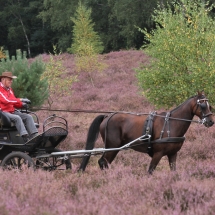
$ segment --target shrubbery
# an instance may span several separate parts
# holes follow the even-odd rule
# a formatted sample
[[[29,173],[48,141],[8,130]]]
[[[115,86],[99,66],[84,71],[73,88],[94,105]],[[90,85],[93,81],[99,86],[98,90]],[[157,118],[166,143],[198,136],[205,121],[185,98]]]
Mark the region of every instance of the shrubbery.
[[[143,90],[143,94],[147,97],[150,102],[159,107],[164,107],[168,108],[179,104],[189,97],[194,95],[199,90],[204,90],[211,102],[215,103],[215,88],[214,84],[215,76],[215,42],[215,21],[209,14],[213,7],[206,5],[200,0],[191,1],[189,0],[182,0],[180,4],[169,5],[167,8],[160,8],[156,10],[153,19],[156,24],[156,29],[149,33],[145,30],[142,30],[150,44],[144,46],[144,52],[148,54],[151,58],[151,64],[143,65],[141,69],[137,71],[137,75],[140,85]]]
[[[48,98],[47,82],[45,79],[41,81],[41,76],[45,70],[45,65],[42,61],[42,59],[38,58],[30,64],[29,63],[26,57],[26,56],[25,52],[22,56],[21,50],[17,50],[16,58],[14,55],[11,60],[7,52],[6,53],[7,58],[1,62],[0,63],[0,73],[4,72],[6,70],[13,72],[13,75],[16,75],[18,78],[14,80],[13,85],[13,89],[16,95],[16,96],[21,98],[25,97],[29,98],[32,102],[32,106],[38,106],[42,105],[44,101]]]
[[[63,58],[61,54],[62,53],[57,54],[57,47],[53,45],[53,50],[54,54],[49,54],[49,60],[46,64],[46,68],[44,73],[42,74],[41,79],[42,80],[47,80],[48,84],[48,93],[49,91],[48,103],[50,108],[54,101],[53,97],[57,97],[61,96],[66,95],[71,92],[71,88],[73,83],[77,81],[77,76],[73,75],[68,76],[66,67],[63,64]],[[59,57],[55,60],[54,57]]]

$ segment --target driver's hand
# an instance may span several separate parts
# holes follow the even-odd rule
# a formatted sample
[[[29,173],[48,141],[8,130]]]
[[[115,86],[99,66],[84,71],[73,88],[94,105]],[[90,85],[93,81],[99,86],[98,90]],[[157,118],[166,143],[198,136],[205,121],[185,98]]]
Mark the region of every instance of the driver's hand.
[[[31,104],[31,101],[30,100],[26,98],[22,98],[21,101],[28,104]]]
[[[23,102],[22,104],[22,108],[28,109],[28,104]]]

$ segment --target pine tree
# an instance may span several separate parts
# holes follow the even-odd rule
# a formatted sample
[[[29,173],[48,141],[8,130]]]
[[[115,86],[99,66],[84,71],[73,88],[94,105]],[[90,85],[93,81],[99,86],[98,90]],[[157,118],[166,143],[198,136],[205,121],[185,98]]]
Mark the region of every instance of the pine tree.
[[[71,48],[67,51],[71,52],[76,55],[76,66],[78,71],[84,71],[88,72],[89,75],[92,83],[93,84],[92,78],[90,74],[93,71],[101,71],[104,67],[105,65],[99,62],[98,54],[102,52],[104,48],[101,41],[99,36],[94,30],[94,23],[92,22],[91,15],[91,9],[86,7],[80,2],[79,1],[78,7],[76,11],[75,16],[70,19],[74,22],[73,35],[73,42]]]
[[[17,79],[14,80],[13,85],[13,89],[17,97],[22,98],[26,97],[32,101],[31,106],[39,106],[43,104],[44,102],[48,97],[48,92],[47,88],[48,88],[47,80],[41,80],[41,76],[45,70],[45,65],[42,60],[43,59],[37,58],[36,60],[29,64],[29,63],[26,57],[26,51],[22,54],[21,50],[17,50],[16,52],[16,56],[12,56],[12,60],[9,57],[8,51],[4,52],[6,53],[6,60],[2,60],[0,63],[0,74],[6,70],[13,72],[13,75],[17,76]]]
[[[102,52],[103,50],[103,46],[99,36],[93,29],[94,25],[94,24],[91,19],[91,8],[89,8],[89,9],[80,2],[79,3],[79,4],[74,17],[70,19],[74,22],[73,35],[73,43],[71,49],[69,49],[69,51],[79,56],[90,56],[94,54],[98,54]]]

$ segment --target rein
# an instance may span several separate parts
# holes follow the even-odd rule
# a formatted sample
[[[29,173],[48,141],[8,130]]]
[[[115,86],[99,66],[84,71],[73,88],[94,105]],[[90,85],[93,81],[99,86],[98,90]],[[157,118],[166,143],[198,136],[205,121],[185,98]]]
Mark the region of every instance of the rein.
[[[76,112],[91,113],[113,113],[117,111],[103,111],[91,110],[75,109],[70,110],[58,109],[41,108],[33,108],[30,110],[35,111],[43,110],[48,111],[64,112]]]
[[[77,109],[69,110],[57,109],[41,108],[33,108],[30,110],[34,111],[43,110],[48,111],[65,112],[69,112],[73,113],[74,111],[74,113],[78,112],[87,113],[108,113],[113,114],[114,112],[114,114],[118,113],[131,114],[139,116],[142,115],[149,115],[152,113],[137,113],[122,111],[106,111],[90,110]],[[203,120],[189,120],[180,118],[168,117],[170,119],[182,121],[194,122],[197,123],[202,124]],[[156,114],[154,114],[154,116],[156,116],[164,118],[167,117],[162,115]]]
[[[203,121],[203,120],[198,119],[200,120],[189,120],[180,118],[168,117],[168,119],[170,119],[182,121],[193,122],[201,124]],[[161,117],[166,118],[166,116],[160,115],[156,115],[158,114],[154,115],[157,116]]]

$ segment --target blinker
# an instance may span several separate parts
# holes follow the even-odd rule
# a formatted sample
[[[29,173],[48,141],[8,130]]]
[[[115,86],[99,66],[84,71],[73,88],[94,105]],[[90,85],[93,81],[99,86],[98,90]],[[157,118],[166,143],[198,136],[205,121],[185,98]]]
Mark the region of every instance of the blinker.
[[[197,104],[200,105],[201,111],[203,112],[207,109],[208,105],[207,101],[208,103],[208,99],[199,99],[198,101],[197,99]]]
[[[206,110],[207,106],[206,102],[202,102],[204,103],[200,103],[201,108],[202,110]]]

